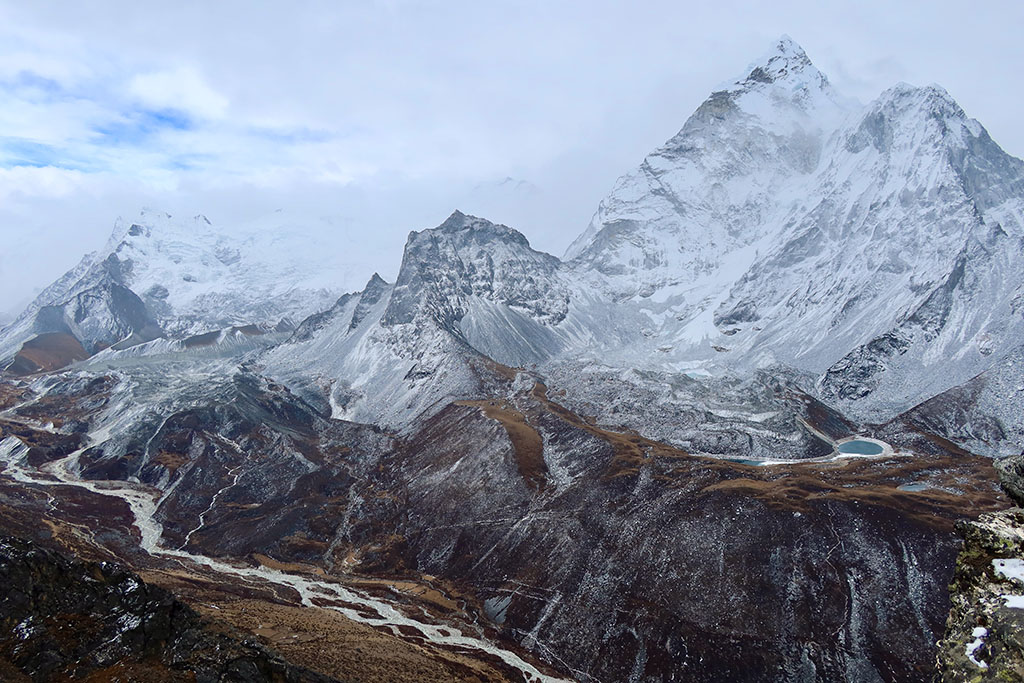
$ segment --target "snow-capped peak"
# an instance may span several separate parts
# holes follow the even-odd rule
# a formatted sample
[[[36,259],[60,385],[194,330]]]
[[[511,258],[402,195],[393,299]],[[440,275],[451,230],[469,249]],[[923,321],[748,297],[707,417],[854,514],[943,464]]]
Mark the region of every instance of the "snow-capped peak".
[[[179,219],[165,212],[144,207],[135,218],[127,218],[120,216],[115,220],[113,229],[102,252],[105,256],[115,252],[125,241],[135,241],[153,238],[169,238],[178,235],[187,239],[198,233],[209,232],[212,226],[206,216],[198,215],[190,219]]]
[[[749,66],[747,76],[741,82],[774,82],[785,79],[792,81],[802,81],[824,86],[828,84],[827,78],[815,67],[801,46],[787,35],[783,35],[768,52]]]
[[[904,108],[914,107],[918,109],[929,111],[956,118],[962,118],[966,116],[961,107],[944,88],[937,84],[932,84],[925,86],[917,86],[904,82],[899,82],[881,93],[872,106],[877,107],[892,105]]]
[[[748,66],[744,75],[712,95],[709,101],[726,100],[738,110],[756,119],[766,130],[775,130],[778,126],[785,133],[799,120],[804,127],[812,121],[815,128],[826,131],[836,128],[851,110],[859,107],[859,103],[838,93],[832,86],[828,79],[812,62],[804,50],[788,36],[783,36],[765,55]]]
[[[616,298],[647,296],[660,288],[703,281],[707,285],[691,291],[687,299],[697,304],[719,288],[717,273],[735,254],[743,253],[729,271],[747,262],[767,235],[763,225],[770,215],[784,213],[794,198],[783,191],[786,185],[793,186],[817,170],[827,139],[856,108],[835,91],[795,41],[783,36],[746,77],[710,95],[673,138],[646,158],[640,168],[620,179],[610,195],[600,205],[587,230],[570,247],[565,256],[612,276],[610,293]]]
[[[932,119],[949,124],[960,124],[969,125],[973,134],[977,134],[981,125],[968,118],[960,106],[944,88],[935,84],[921,87],[901,82],[884,91],[868,108],[868,112],[878,112],[891,119],[902,119],[916,125],[927,119]]]
[[[225,227],[213,224],[201,214],[186,219],[148,209],[131,219],[118,218],[104,248],[89,255],[74,269],[41,293],[0,337],[0,360],[9,358],[34,334],[56,332],[71,334],[89,350],[121,342],[130,334],[146,330],[149,339],[159,331],[175,339],[226,327],[255,324],[273,327],[285,319],[298,320],[330,306],[340,292],[334,250],[323,248],[309,226],[297,225],[277,214],[251,223]]]

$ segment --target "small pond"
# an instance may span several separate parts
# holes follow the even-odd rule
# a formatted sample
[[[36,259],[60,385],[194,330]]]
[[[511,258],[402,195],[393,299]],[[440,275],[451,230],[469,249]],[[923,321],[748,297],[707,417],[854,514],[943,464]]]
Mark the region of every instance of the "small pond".
[[[884,451],[883,446],[875,442],[862,440],[853,440],[841,444],[837,447],[839,452],[845,454],[868,455],[879,455]]]

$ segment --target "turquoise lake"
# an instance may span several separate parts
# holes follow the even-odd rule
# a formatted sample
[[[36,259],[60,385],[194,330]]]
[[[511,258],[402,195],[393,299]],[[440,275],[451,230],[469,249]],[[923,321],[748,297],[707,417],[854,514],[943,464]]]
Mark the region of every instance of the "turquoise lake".
[[[838,446],[838,452],[846,454],[869,455],[880,455],[883,451],[883,447],[877,443],[861,440],[854,440],[842,444]]]

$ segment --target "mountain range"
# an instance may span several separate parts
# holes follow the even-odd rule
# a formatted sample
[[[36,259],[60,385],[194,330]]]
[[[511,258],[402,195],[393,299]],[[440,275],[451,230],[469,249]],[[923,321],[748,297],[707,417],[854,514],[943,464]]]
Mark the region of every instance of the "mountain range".
[[[333,576],[398,576],[463,596],[461,628],[505,642],[554,668],[514,665],[523,677],[568,675],[580,680],[917,680],[932,673],[948,607],[947,583],[958,547],[954,522],[1006,504],[996,485],[991,459],[1020,454],[1024,431],[1024,162],[1005,153],[941,87],[896,85],[865,106],[838,93],[797,44],[784,36],[740,78],[708,97],[676,134],[618,181],[563,258],[536,251],[517,230],[456,211],[438,227],[410,233],[394,284],[374,275],[360,292],[342,293],[332,284],[328,255],[312,256],[301,235],[268,221],[230,234],[200,216],[184,220],[153,212],[117,224],[108,244],[43,291],[0,335],[0,364],[6,368],[0,416],[3,496],[28,495],[27,508],[72,525],[73,511],[46,507],[51,484],[127,503],[145,543],[127,559],[138,570],[174,549],[195,558],[272,558]],[[92,534],[82,545],[125,556],[124,544]]]

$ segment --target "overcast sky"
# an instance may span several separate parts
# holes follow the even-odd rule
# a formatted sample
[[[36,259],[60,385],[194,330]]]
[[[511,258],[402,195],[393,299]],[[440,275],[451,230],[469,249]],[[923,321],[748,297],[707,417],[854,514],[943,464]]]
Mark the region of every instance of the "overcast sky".
[[[174,2],[0,2],[0,311],[11,310],[105,242],[116,216],[133,216],[144,206],[192,215],[201,212],[220,226],[243,222],[282,207],[293,215],[328,218],[342,286],[358,289],[373,270],[393,279],[407,231],[437,225],[456,207],[514,226],[538,248],[560,254],[585,225],[613,182],[679,129],[687,117],[715,87],[739,75],[783,33],[791,35],[840,91],[866,103],[895,82],[942,85],[1010,154],[1024,156],[1024,130],[1021,126],[1024,2],[770,2],[461,2]]]

